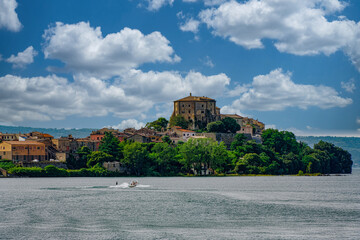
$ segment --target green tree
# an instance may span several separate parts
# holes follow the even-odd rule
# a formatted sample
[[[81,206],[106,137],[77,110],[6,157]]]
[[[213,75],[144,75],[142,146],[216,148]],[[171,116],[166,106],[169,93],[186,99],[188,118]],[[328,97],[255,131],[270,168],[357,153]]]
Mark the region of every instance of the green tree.
[[[224,126],[224,132],[236,133],[236,132],[240,130],[241,127],[240,126],[236,121],[235,119],[229,117],[225,117],[225,118],[221,120],[223,122]]]
[[[169,144],[172,144],[172,141],[168,135],[166,135],[161,138],[162,142]]]
[[[314,149],[326,152],[328,154],[330,161],[330,168],[331,173],[351,173],[352,169],[352,165],[353,163],[351,159],[351,154],[345,150],[341,148],[337,147],[333,144],[327,142],[321,141],[320,142],[314,145]]]
[[[170,127],[177,126],[178,126],[184,129],[188,129],[189,126],[189,122],[186,120],[185,119],[182,115],[178,115],[176,116],[172,116],[170,119]]]
[[[156,120],[152,122],[148,122],[145,127],[156,130],[157,131],[163,131],[161,130],[166,129],[169,121],[162,117],[161,117]]]
[[[296,140],[296,138],[294,134],[290,132],[284,131],[280,131],[276,129],[267,129],[263,131],[262,136],[263,145],[268,147],[269,148],[282,155],[283,154],[287,154],[291,152],[296,153],[294,154],[299,154],[301,146]]]
[[[153,158],[156,164],[156,170],[163,176],[168,176],[175,175],[179,173],[180,173],[182,166],[179,161],[179,156],[176,148],[173,147],[167,143],[156,143],[156,145],[152,148],[152,152],[150,155],[151,158]]]
[[[211,122],[207,124],[207,131],[210,132],[221,133],[225,132],[225,126],[223,122],[221,121],[214,121],[216,122]]]
[[[52,165],[49,165],[44,168],[46,178],[47,177],[67,177],[69,176],[68,172],[64,169],[60,168],[58,168]]]
[[[115,158],[111,155],[104,152],[98,151],[93,151],[95,152],[91,152],[91,153],[88,157],[87,167],[90,167],[88,168],[95,166],[97,164],[101,165],[101,167],[104,162],[113,161],[114,159]]]
[[[299,161],[299,156],[293,153],[290,153],[286,155],[283,155],[281,159],[285,169],[284,170],[285,173],[290,174],[297,174],[298,172],[301,168],[302,164],[300,160]]]
[[[242,146],[245,142],[247,138],[244,134],[236,134],[232,143],[231,144],[230,148],[231,150],[235,150],[237,147]]]
[[[11,161],[13,160],[7,160],[3,159],[1,160],[0,161],[0,168],[7,170],[12,168],[17,166]]]
[[[126,166],[130,169],[132,173],[138,176],[143,175],[149,174],[150,161],[149,154],[146,147],[141,144],[137,142],[133,142],[124,146],[124,158],[120,161]]]
[[[190,139],[179,147],[179,150],[182,157],[183,163],[185,167],[187,172],[190,172],[193,167],[199,175],[202,169],[211,169],[215,170],[219,173],[225,171],[230,163],[230,158],[224,143],[219,144],[215,141],[206,137],[205,139]]]
[[[232,167],[230,167],[231,163],[231,159],[227,150],[227,148],[224,142],[220,142],[220,144],[219,145],[216,141],[212,141],[209,145],[210,149],[210,158],[208,164],[216,173],[224,173],[232,169]]]
[[[104,137],[101,141],[99,147],[99,151],[106,153],[113,156],[115,159],[113,160],[119,161],[123,156],[122,150],[119,139],[116,137],[110,132],[105,132],[105,136]]]
[[[72,154],[71,153],[66,161],[67,167],[70,169],[79,169],[87,167],[86,163],[87,165],[88,156],[91,152],[91,150],[86,146],[81,146],[77,151],[75,156]]]

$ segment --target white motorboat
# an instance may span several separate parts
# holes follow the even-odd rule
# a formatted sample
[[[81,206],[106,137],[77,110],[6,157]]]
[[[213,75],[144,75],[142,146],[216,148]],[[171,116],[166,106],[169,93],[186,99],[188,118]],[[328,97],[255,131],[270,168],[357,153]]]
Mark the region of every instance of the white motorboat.
[[[129,188],[132,188],[137,186],[138,185],[138,181],[136,180],[134,180],[129,183]]]

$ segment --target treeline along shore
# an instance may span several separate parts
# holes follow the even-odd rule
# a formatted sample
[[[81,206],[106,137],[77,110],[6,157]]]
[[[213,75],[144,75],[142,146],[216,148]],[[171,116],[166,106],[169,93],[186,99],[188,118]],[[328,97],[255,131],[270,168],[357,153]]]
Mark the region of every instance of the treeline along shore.
[[[43,168],[39,167],[24,167],[16,165],[12,161],[1,159],[0,168],[7,176],[30,177],[102,177],[125,176],[196,176],[211,175],[215,176],[259,174],[264,175],[301,175],[306,174],[310,175],[333,174],[351,173],[353,163],[349,152],[328,142],[320,141],[312,148],[303,142],[298,142],[294,134],[290,132],[273,129],[268,129],[261,132],[262,143],[257,143],[252,140],[248,141],[245,135],[237,134],[228,148],[223,142],[219,143],[209,138],[193,138],[185,142],[173,143],[168,136],[163,137],[161,142],[141,143],[128,140],[120,142],[112,133],[106,133],[100,144],[98,151],[92,151],[86,146],[82,147],[77,151],[76,156],[70,156],[66,163],[68,169],[60,168],[50,165]],[[114,171],[109,171],[109,165],[113,167]]]

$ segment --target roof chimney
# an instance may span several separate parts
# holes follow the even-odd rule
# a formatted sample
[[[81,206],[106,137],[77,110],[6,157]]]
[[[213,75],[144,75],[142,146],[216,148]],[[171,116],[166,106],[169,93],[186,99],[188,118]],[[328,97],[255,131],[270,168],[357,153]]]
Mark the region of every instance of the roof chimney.
[[[190,96],[192,96],[191,92],[190,91]]]

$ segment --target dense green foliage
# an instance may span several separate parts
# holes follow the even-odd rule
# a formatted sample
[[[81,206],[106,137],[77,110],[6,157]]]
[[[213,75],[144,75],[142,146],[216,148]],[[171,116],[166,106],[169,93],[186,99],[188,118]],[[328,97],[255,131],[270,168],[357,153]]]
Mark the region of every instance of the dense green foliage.
[[[189,123],[182,115],[178,115],[176,116],[172,116],[170,119],[170,127],[177,126],[182,127],[180,128],[187,129],[189,127]]]
[[[115,137],[112,133],[108,132],[105,132],[105,136],[104,137],[101,141],[100,143],[99,150],[101,152],[107,153],[109,155],[113,156],[117,161],[124,157],[123,156],[122,149],[123,151],[122,145],[120,145],[120,143],[119,139]]]
[[[66,170],[57,168],[53,166],[48,166],[43,169],[35,167],[31,168],[14,167],[8,168],[9,173],[19,176],[41,177],[46,176],[52,177],[101,176],[121,176],[119,172],[110,172],[101,167],[105,161],[119,161],[127,170],[128,174],[139,176],[169,176],[193,174],[197,175],[212,174],[269,174],[273,175],[286,174],[313,175],[335,173],[351,173],[352,161],[349,153],[333,144],[321,141],[314,145],[313,149],[301,142],[297,142],[293,133],[271,129],[267,129],[262,133],[263,143],[259,144],[251,140],[246,142],[246,137],[242,134],[237,134],[231,144],[229,150],[223,142],[219,143],[209,138],[190,139],[186,142],[176,145],[166,141],[159,143],[141,143],[130,141],[124,141],[120,143],[107,134],[108,139],[101,142],[100,150],[92,152],[85,148],[79,149],[77,158],[73,161],[81,161],[83,166],[85,159],[87,168],[82,168],[78,170]],[[117,156],[110,155],[112,148]]]
[[[235,119],[228,117],[225,118],[221,120],[223,123],[225,128],[225,132],[235,133],[240,130],[241,127],[240,126],[236,121]]]
[[[68,168],[71,169],[77,169],[86,168],[87,166],[88,156],[91,152],[91,150],[86,146],[82,146],[81,149],[80,147],[76,153],[76,156],[72,154],[71,153],[66,162]]]
[[[91,152],[88,156],[87,167],[89,167],[89,168],[94,166],[97,164],[98,164],[102,165],[103,163],[109,161],[113,161],[117,159],[115,158],[111,155],[101,151],[93,151],[95,152]]]
[[[219,121],[217,121],[208,123],[207,127],[207,131],[209,132],[224,133],[236,133],[239,129],[240,131],[240,126],[233,118],[227,117]]]
[[[161,117],[156,120],[152,122],[148,122],[145,127],[148,128],[153,129],[157,131],[161,131],[166,129],[169,122],[168,120],[162,117]]]
[[[217,121],[209,123],[208,123],[207,127],[207,131],[210,132],[222,133],[225,132],[225,127],[223,122],[221,121]]]
[[[7,170],[16,166],[11,160],[7,160],[3,159],[1,160],[0,161],[0,168]]]
[[[308,145],[312,147],[317,143],[322,140],[322,141],[334,144],[334,145],[343,149],[347,151],[351,154],[352,160],[354,163],[354,167],[359,167],[360,165],[360,137],[344,137],[316,136],[296,136],[297,140],[300,141],[307,143]]]

